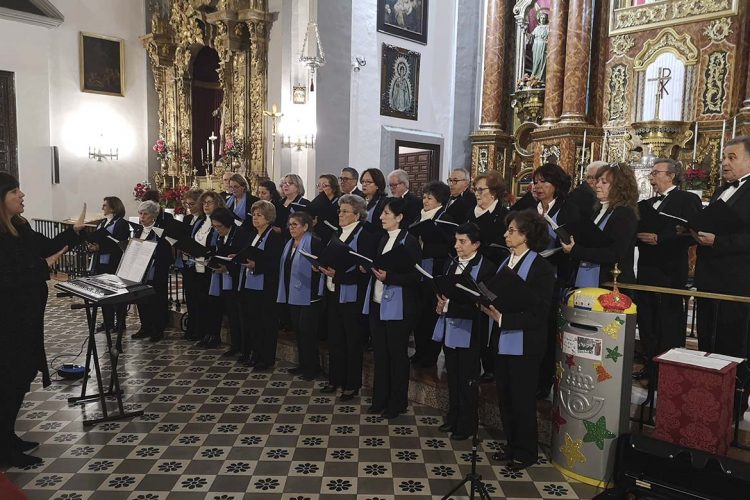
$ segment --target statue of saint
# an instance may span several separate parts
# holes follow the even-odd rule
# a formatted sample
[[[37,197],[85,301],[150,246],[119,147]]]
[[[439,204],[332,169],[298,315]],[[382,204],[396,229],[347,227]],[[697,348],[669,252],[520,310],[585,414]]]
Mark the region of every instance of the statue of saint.
[[[532,49],[532,63],[531,78],[543,82],[545,79],[547,56],[547,44],[549,33],[549,18],[546,12],[542,11],[537,14],[538,24],[529,36],[533,40]]]
[[[399,57],[394,65],[395,69],[395,73],[392,78],[390,83],[389,100],[389,104],[392,109],[402,112],[406,112],[412,107],[412,89],[408,77],[409,69],[406,61]]]

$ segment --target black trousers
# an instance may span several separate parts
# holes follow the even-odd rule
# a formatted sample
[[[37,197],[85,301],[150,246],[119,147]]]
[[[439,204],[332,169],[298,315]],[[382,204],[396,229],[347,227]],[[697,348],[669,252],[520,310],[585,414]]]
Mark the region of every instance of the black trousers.
[[[3,382],[0,388],[0,393],[3,403],[0,407],[0,457],[10,452],[11,445],[14,441],[16,420],[25,396],[26,391],[13,386],[15,384],[10,384]]]
[[[194,267],[186,267],[182,268],[182,279],[185,303],[188,313],[187,330],[185,333],[185,337],[190,340],[196,340],[201,337],[198,318],[198,307],[196,299],[199,292],[196,288],[198,278]],[[189,314],[191,311],[195,313],[195,319],[191,319]]]
[[[750,305],[739,303],[699,298],[697,304],[697,319],[696,323],[698,331],[699,350],[746,358],[750,352],[750,342],[748,338],[748,325],[750,321]],[[712,338],[715,327],[715,343],[712,344]]]
[[[683,297],[649,292],[637,292],[637,318],[640,338],[646,358],[649,362],[653,357],[673,348],[685,346],[686,322],[687,317]]]
[[[241,291],[242,354],[246,357],[253,353],[259,363],[269,366],[275,365],[279,325],[278,306],[276,302],[276,293],[271,294],[267,291],[246,290]]]
[[[307,306],[288,305],[292,327],[296,334],[297,339],[299,366],[301,368],[303,376],[314,377],[318,375],[321,371],[319,354],[318,337],[319,317],[322,305],[321,301],[316,301]]]
[[[213,303],[209,296],[210,280],[211,276],[210,272],[201,273],[193,271],[189,286],[188,321],[188,338],[199,339],[209,335],[212,330],[214,321],[213,320],[214,316],[209,312]]]
[[[207,308],[205,311],[206,331],[204,337],[215,338],[219,338],[220,336],[225,307],[224,303],[225,299],[225,295],[212,296],[214,295],[207,295]]]
[[[328,336],[329,358],[329,383],[346,391],[357,390],[362,386],[363,332],[361,316],[362,304],[357,302],[340,304],[337,292],[326,292],[329,331]]]
[[[537,443],[538,445],[535,391],[537,387],[540,356],[530,356],[496,355],[495,375],[501,420],[508,444],[508,448],[514,459],[524,462],[536,461],[538,455]]]
[[[556,342],[558,330],[558,318],[562,296],[561,298],[562,290],[556,285],[554,292],[552,305],[549,314],[547,323],[548,327],[545,342],[545,349],[539,367],[539,373],[538,386],[536,390],[537,394],[541,397],[546,397],[549,393],[554,381],[555,371],[555,365]]]
[[[229,320],[230,342],[232,350],[240,351],[242,346],[242,330],[241,311],[242,305],[240,292],[234,291],[222,291],[222,295],[224,308],[224,312],[227,316]]]
[[[116,305],[105,305],[101,306],[102,317],[105,328],[111,331],[120,330],[124,330],[127,305],[125,304],[120,304]],[[96,274],[103,274],[107,273],[111,274],[115,274],[117,270],[117,267],[110,264],[97,264],[96,269]]]
[[[457,434],[473,435],[477,425],[477,395],[478,387],[476,383],[479,376],[479,345],[468,348],[457,348],[443,347],[449,392],[449,408],[445,423],[451,425]]]
[[[491,346],[488,345],[490,338],[490,327],[485,327],[480,329],[480,357],[482,369],[484,373],[493,373],[495,366],[495,360],[497,345]],[[484,317],[482,317],[481,321],[489,321]]]
[[[167,317],[166,313],[168,306],[168,292],[166,280],[160,280],[147,283],[154,288],[155,294],[139,302],[138,303],[138,313],[142,329],[148,332],[153,337],[162,337],[167,324]]]
[[[437,319],[436,307],[437,303],[435,292],[429,284],[422,283],[419,290],[420,296],[420,315],[414,330],[415,350],[414,356],[419,363],[426,366],[434,365],[437,361],[440,351],[440,345],[432,340],[432,336]]]
[[[380,304],[371,303],[370,312],[370,323],[374,355],[374,377],[372,407],[390,412],[404,412],[408,405],[409,366],[408,351],[408,344],[411,327],[409,320],[391,321],[379,320]]]

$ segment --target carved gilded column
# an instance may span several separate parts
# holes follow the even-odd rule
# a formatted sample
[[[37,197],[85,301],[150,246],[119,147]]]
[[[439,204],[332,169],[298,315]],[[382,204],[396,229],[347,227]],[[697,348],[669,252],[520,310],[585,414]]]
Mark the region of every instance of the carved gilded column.
[[[496,131],[504,131],[502,121],[503,109],[502,105],[506,90],[505,86],[507,73],[506,68],[506,55],[507,51],[506,42],[506,0],[488,0],[486,18],[482,99],[480,129],[488,129]]]
[[[750,64],[748,64],[747,71],[745,87],[744,98],[742,105],[742,107],[740,111],[744,114],[750,114]]]
[[[565,52],[568,17],[569,0],[552,0],[550,7],[550,26],[549,30],[547,63],[545,87],[544,116],[542,126],[549,126],[559,121],[562,112],[565,77]]]
[[[568,8],[568,24],[566,38],[564,85],[561,122],[574,123],[585,123],[587,88],[591,55],[591,31],[593,11],[592,0],[570,0]]]

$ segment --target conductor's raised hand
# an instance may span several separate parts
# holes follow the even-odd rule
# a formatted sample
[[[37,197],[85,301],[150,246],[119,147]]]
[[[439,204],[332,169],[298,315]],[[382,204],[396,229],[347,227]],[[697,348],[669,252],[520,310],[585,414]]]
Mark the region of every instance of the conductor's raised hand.
[[[87,208],[87,204],[83,203],[82,211],[73,226],[73,229],[78,235],[85,226],[85,221]]]
[[[62,255],[68,251],[68,246],[64,246],[64,247],[54,254],[50,256],[48,256],[45,260],[48,266],[48,267],[52,267]]]

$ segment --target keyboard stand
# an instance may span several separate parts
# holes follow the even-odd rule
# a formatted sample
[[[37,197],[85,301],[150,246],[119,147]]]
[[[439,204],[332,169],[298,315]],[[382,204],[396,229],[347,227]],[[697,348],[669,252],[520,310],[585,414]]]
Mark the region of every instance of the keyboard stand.
[[[111,368],[109,386],[107,391],[105,391],[96,342],[96,320],[98,305],[94,301],[84,298],[84,304],[75,304],[70,308],[74,309],[85,308],[89,335],[84,375],[81,392],[81,396],[68,398],[68,405],[84,404],[98,399],[102,410],[101,418],[83,420],[84,427],[92,426],[99,423],[136,417],[144,414],[143,410],[129,412],[125,411],[122,399],[123,392],[120,386],[117,366],[119,358],[122,332],[118,332],[117,347],[113,349],[110,329],[105,329],[105,335]],[[90,367],[93,360],[98,388],[98,394],[86,394]],[[110,413],[107,409],[107,397],[114,397],[117,403],[117,413]]]

